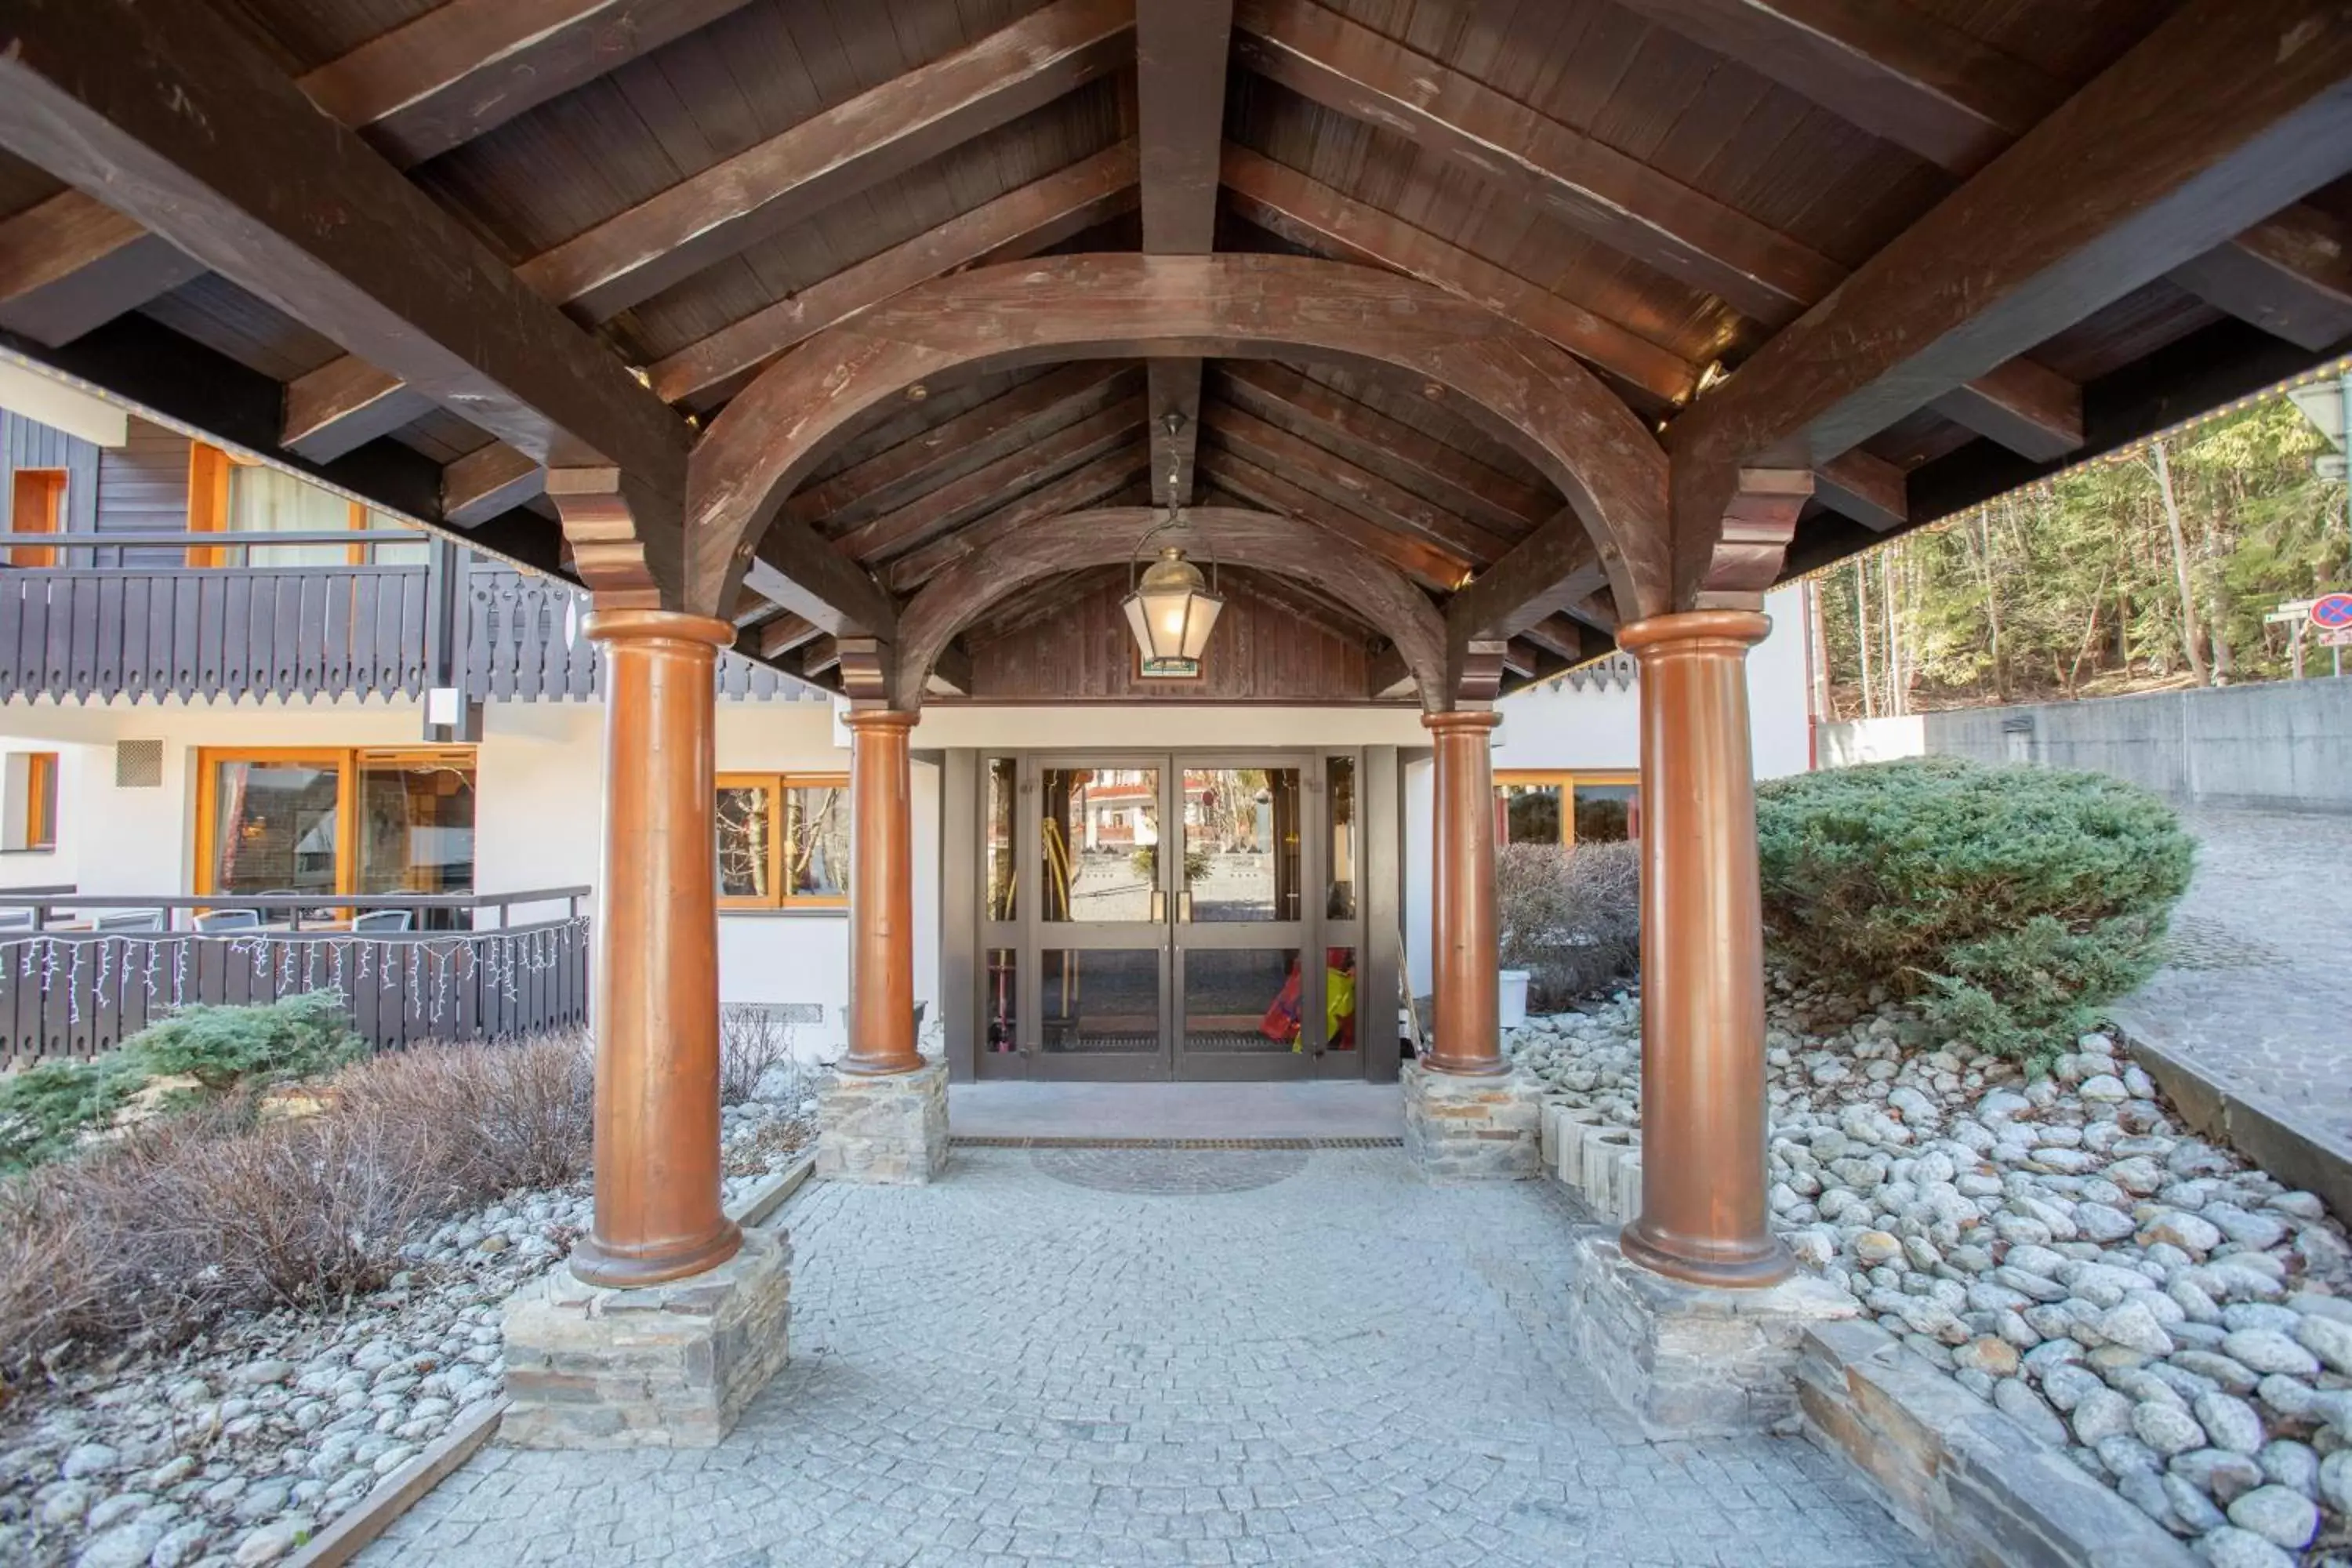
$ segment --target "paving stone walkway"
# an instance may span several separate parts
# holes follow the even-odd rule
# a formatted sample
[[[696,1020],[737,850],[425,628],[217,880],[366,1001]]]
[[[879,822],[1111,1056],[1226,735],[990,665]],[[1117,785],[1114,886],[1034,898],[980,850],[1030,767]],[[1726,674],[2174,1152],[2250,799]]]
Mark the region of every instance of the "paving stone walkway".
[[[583,1456],[487,1449],[425,1499],[360,1561],[367,1564],[652,1563],[824,1568],[830,1565],[1227,1563],[1798,1565],[1926,1565],[1930,1557],[1824,1456],[1800,1438],[1648,1443],[1566,1349],[1560,1239],[1571,1219],[1551,1184],[1435,1190],[1413,1181],[1396,1150],[1187,1151],[964,1150],[941,1184],[916,1190],[814,1184],[782,1212],[796,1246],[792,1363],[717,1451]]]
[[[2200,845],[2195,880],[2174,919],[2168,963],[2124,1009],[2135,1027],[2225,1081],[2266,1097],[2293,1120],[2352,1160],[2352,816],[2191,808],[2182,816]]]

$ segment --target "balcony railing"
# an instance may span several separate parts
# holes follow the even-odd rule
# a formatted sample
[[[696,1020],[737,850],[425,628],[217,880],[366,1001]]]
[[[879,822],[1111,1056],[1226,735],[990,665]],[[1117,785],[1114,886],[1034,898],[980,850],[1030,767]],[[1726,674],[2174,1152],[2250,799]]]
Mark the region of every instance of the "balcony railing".
[[[0,536],[0,563],[26,550],[46,550],[66,564],[0,569],[0,699],[91,701],[116,698],[250,700],[369,696],[418,698],[430,686],[455,686],[477,701],[594,700],[600,694],[602,652],[583,635],[587,597],[563,581],[473,560],[468,552],[433,542],[429,561],[408,563],[254,564],[255,553],[295,548],[420,545],[420,535],[404,530],[257,535],[168,531]],[[730,653],[719,661],[719,694],[737,700],[824,701],[823,695],[764,666]],[[231,558],[222,565],[138,564],[140,553],[184,563],[194,551]]]
[[[380,1050],[423,1039],[497,1038],[588,1022],[588,920],[580,910],[589,888],[567,887],[497,895],[84,895],[52,888],[0,890],[0,1065],[94,1057],[178,1007],[195,1003],[254,1004],[331,988],[346,996],[357,1033]],[[354,917],[374,911],[408,911],[409,930],[354,930]],[[248,911],[257,923],[227,929],[196,930],[198,914],[215,926],[225,911]],[[418,930],[436,916],[471,930]]]

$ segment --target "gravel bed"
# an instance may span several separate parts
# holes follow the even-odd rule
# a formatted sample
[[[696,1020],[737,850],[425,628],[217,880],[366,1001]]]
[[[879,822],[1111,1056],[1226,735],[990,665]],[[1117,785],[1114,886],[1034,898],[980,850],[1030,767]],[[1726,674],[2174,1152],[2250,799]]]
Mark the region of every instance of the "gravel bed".
[[[63,1568],[247,1568],[286,1557],[476,1407],[502,1394],[502,1305],[512,1290],[555,1265],[591,1222],[591,1188],[585,1182],[565,1189],[521,1193],[438,1226],[404,1248],[410,1264],[383,1289],[326,1311],[286,1309],[232,1321],[169,1353],[124,1352],[59,1377],[0,1409],[0,1563]],[[754,1101],[723,1110],[724,1191],[729,1204],[790,1163],[814,1134],[814,1100]]]
[[[2028,1430],[2065,1447],[2076,1462],[2221,1568],[2352,1568],[2352,1247],[2321,1203],[2184,1131],[2147,1075],[2105,1035],[2086,1035],[2041,1077],[1960,1045],[1936,1042],[1906,1010],[1834,997],[1775,980],[1769,1015],[1771,1216],[1804,1268],[1843,1287],[1912,1349]],[[1586,1011],[1530,1019],[1507,1041],[1513,1057],[1547,1087],[1628,1126],[1639,1123],[1639,1002],[1623,993]]]

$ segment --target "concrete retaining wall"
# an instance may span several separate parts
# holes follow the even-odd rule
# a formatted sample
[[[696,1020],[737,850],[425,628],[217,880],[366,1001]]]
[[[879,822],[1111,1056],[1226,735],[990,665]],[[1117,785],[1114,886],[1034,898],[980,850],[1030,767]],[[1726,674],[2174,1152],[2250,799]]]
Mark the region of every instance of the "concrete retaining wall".
[[[1818,735],[1820,765],[1838,766],[1923,754],[1959,755],[1979,761],[2104,772],[2184,803],[2268,809],[2352,813],[2352,678],[2313,679],[2054,703],[1976,709],[1821,726]]]

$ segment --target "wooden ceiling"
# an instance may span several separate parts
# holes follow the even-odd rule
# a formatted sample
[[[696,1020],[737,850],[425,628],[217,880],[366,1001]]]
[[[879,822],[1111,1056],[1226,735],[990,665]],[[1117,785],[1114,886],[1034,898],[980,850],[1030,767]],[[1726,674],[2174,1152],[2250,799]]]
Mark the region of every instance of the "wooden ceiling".
[[[762,370],[908,289],[981,266],[1082,252],[1300,254],[1391,271],[1475,304],[1572,353],[1652,429],[1673,459],[1676,600],[1754,590],[2341,353],[2352,337],[2352,19],[2323,0],[0,0],[0,331],[14,352],[532,564],[574,570],[602,522],[561,536],[547,470],[618,468],[636,513],[675,512],[698,433]],[[1457,641],[1498,641],[1507,686],[1604,651],[1618,614],[1592,558],[1554,542],[1564,497],[1526,457],[1419,377],[1356,362],[1152,356],[936,377],[845,432],[782,510],[840,560],[756,567],[735,610],[749,651],[823,682],[840,679],[839,637],[891,630],[787,610],[854,573],[886,617],[950,566],[1070,513],[1142,505],[1252,508],[1392,569],[1448,614]],[[1252,593],[1368,647],[1370,700],[1403,670],[1375,617],[1296,577],[1259,574]],[[1051,611],[1034,584],[977,624],[999,633]],[[951,688],[971,661],[951,648],[934,689]]]

